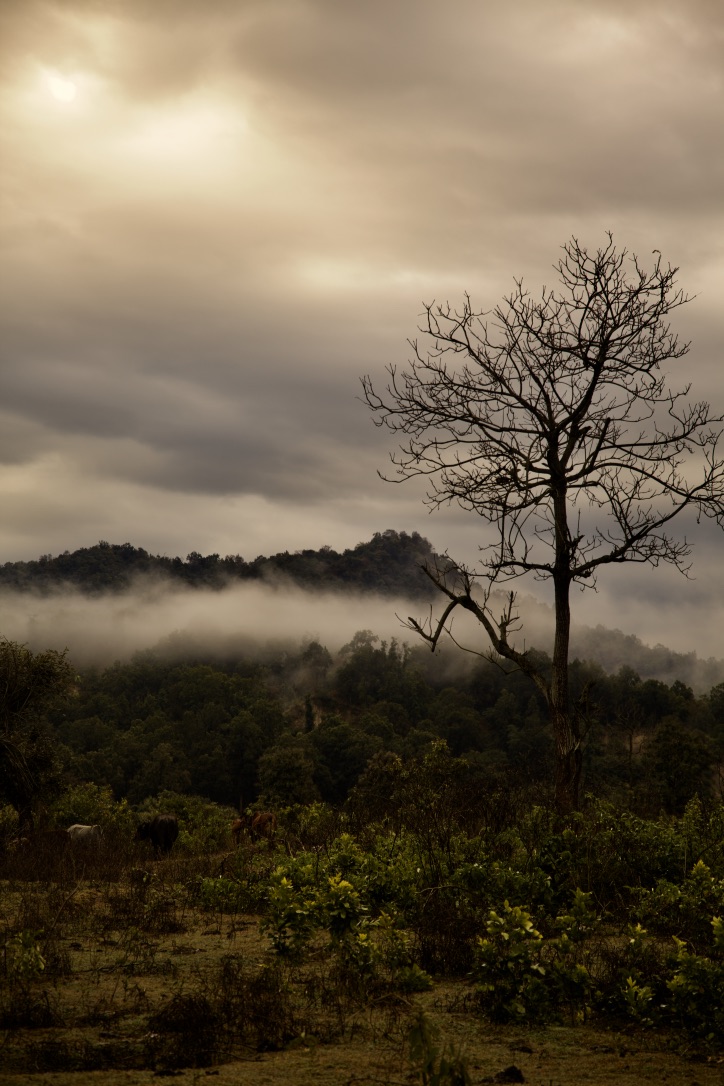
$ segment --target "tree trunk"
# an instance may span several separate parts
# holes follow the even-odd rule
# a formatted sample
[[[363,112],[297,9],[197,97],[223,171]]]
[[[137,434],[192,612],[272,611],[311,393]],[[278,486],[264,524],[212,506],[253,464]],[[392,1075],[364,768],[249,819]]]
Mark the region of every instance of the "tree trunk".
[[[569,711],[566,715],[553,715],[553,724],[555,733],[556,745],[555,804],[558,814],[566,815],[580,808],[580,787],[582,759],[577,723]]]
[[[555,593],[555,629],[549,709],[556,747],[555,804],[559,814],[567,814],[579,808],[582,758],[578,717],[571,709],[569,695],[570,603],[570,576],[571,556],[569,548],[565,492],[553,499],[556,522],[556,559],[553,577]]]

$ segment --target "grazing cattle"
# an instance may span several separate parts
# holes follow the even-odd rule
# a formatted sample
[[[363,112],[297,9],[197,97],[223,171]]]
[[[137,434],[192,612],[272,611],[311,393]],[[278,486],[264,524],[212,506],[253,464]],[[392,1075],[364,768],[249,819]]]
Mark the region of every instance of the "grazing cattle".
[[[234,820],[231,826],[231,833],[235,846],[238,847],[241,841],[242,833],[250,828],[249,820],[247,816],[243,815],[235,820]]]
[[[103,835],[101,827],[97,825],[74,824],[67,829],[67,834],[70,841],[75,845],[87,846],[100,844]]]
[[[251,824],[251,833],[252,841],[258,841],[264,838],[269,842],[270,848],[277,828],[277,821],[276,814],[272,812],[261,812],[253,816]]]
[[[147,840],[151,842],[156,855],[168,855],[179,834],[178,822],[176,816],[171,814],[160,814],[149,820],[144,821],[137,827],[136,840],[141,841]]]

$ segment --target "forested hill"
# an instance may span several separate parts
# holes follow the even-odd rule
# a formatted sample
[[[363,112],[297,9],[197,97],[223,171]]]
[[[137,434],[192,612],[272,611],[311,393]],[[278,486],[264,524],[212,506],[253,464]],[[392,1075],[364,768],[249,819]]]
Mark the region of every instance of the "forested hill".
[[[421,569],[422,563],[434,561],[436,557],[428,540],[417,534],[387,530],[341,554],[326,546],[318,550],[285,551],[269,557],[259,556],[249,562],[239,555],[223,557],[192,552],[184,559],[151,554],[128,543],[114,545],[103,540],[94,546],[54,556],[45,554],[35,561],[6,563],[0,567],[0,588],[48,594],[68,585],[86,595],[125,592],[141,577],[158,577],[190,587],[220,589],[239,581],[286,581],[315,591],[344,590],[414,598],[431,596],[431,585]]]

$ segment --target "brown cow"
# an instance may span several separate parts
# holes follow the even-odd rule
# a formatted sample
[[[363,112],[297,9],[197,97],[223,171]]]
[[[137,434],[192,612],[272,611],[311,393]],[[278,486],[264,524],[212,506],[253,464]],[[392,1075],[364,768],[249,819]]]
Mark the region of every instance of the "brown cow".
[[[266,838],[271,848],[277,827],[277,818],[275,812],[260,812],[253,816],[251,826],[251,837],[253,842]]]
[[[242,835],[244,831],[250,829],[250,823],[249,819],[246,815],[242,815],[241,817],[234,820],[231,826],[231,832],[232,838],[236,847],[240,845]]]

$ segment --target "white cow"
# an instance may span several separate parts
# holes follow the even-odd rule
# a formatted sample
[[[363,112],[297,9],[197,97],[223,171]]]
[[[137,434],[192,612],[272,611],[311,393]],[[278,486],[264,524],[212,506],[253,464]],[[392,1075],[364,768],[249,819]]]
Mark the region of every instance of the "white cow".
[[[69,838],[72,843],[86,846],[99,844],[103,836],[101,827],[96,825],[73,824],[66,830]]]

